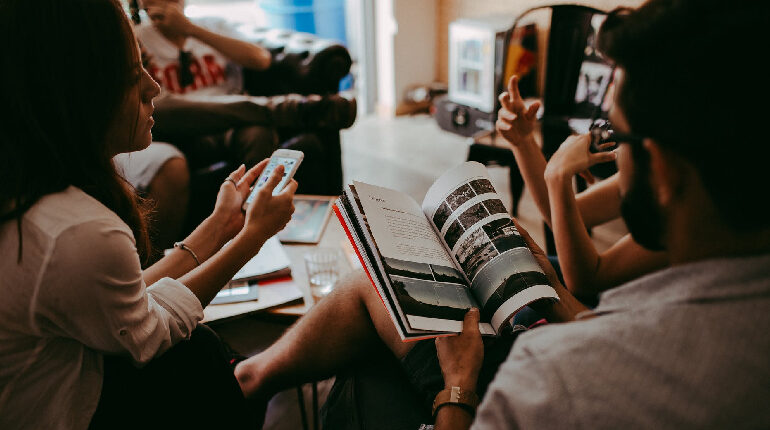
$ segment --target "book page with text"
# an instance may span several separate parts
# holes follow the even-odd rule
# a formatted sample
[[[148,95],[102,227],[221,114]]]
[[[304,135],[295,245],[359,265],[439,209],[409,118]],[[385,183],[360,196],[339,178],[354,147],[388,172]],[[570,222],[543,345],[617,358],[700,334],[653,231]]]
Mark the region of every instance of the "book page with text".
[[[452,260],[419,206],[411,197],[398,191],[354,181],[354,186],[374,240],[382,258],[383,269],[387,273],[391,288],[411,327],[422,330],[461,331],[463,318],[467,309],[478,305],[468,291],[467,281]],[[488,324],[482,324],[480,328],[483,334],[495,333]]]
[[[354,185],[370,226],[372,234],[383,257],[409,261],[420,263],[441,265],[453,267],[454,264],[435,234],[420,207],[411,197],[398,191],[354,181]]]

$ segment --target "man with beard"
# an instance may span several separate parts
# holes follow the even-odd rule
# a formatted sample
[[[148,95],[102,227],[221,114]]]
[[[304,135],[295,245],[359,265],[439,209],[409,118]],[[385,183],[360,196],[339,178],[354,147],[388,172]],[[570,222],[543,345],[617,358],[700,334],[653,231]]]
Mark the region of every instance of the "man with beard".
[[[748,108],[770,99],[770,88],[752,41],[765,40],[770,18],[769,4],[745,0],[651,0],[636,10],[620,9],[609,15],[598,35],[598,47],[619,69],[614,108],[610,117],[616,132],[619,186],[623,196],[623,216],[635,240],[644,247],[667,250],[671,266],[605,292],[595,310],[589,312],[563,288],[540,251],[535,254],[560,295],[560,302],[540,308],[553,322],[520,335],[499,369],[493,369],[504,339],[480,340],[477,310],[467,313],[463,334],[414,344],[401,342],[380,301],[366,279],[348,279],[271,348],[237,366],[236,374],[246,395],[264,398],[294,382],[331,375],[352,363],[370,360],[382,343],[400,360],[420,398],[436,397],[433,410],[436,429],[538,428],[765,428],[770,425],[770,410],[765,406],[770,393],[770,265],[770,222],[755,191],[770,186],[763,159],[755,155],[764,144],[763,112]],[[349,427],[360,428],[358,420],[375,415],[397,422],[405,413],[402,398],[385,391],[378,405],[351,403]],[[723,79],[712,72],[715,56],[731,54],[730,90],[720,87]],[[473,391],[484,397],[476,414]],[[430,411],[430,402],[412,405]],[[495,378],[486,386],[490,371]],[[394,424],[380,428],[403,428]]]

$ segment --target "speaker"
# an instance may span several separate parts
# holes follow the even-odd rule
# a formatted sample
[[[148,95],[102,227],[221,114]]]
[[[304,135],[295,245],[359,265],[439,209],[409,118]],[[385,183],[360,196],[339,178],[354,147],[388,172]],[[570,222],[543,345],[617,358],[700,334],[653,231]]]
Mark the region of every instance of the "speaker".
[[[451,101],[447,95],[443,95],[434,98],[433,115],[440,128],[467,137],[471,137],[481,132],[488,132],[494,130],[497,112],[485,112],[473,107],[457,103]]]

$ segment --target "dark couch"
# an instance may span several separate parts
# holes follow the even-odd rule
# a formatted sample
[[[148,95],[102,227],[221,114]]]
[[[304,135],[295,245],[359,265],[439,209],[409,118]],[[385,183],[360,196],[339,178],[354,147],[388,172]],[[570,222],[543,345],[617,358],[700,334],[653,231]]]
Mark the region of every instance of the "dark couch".
[[[244,69],[244,88],[249,95],[260,96],[268,112],[266,117],[273,117],[277,120],[271,125],[275,127],[282,146],[292,150],[296,136],[309,133],[319,140],[322,148],[321,160],[314,160],[315,165],[323,166],[323,170],[313,175],[313,181],[304,180],[298,193],[328,195],[339,195],[342,191],[342,165],[339,127],[318,127],[299,120],[293,121],[283,112],[270,111],[277,100],[288,94],[313,97],[337,94],[341,79],[349,75],[352,60],[347,48],[332,41],[317,38],[313,35],[283,30],[240,27],[240,31],[245,39],[266,47],[272,54],[272,65],[265,71]],[[237,167],[221,159],[212,159],[203,167],[197,167],[191,173],[191,198],[186,225],[188,231],[193,228],[211,212],[219,186],[230,172]],[[355,99],[350,99],[353,114],[350,123],[355,119]],[[312,109],[323,109],[325,105],[313,104]]]

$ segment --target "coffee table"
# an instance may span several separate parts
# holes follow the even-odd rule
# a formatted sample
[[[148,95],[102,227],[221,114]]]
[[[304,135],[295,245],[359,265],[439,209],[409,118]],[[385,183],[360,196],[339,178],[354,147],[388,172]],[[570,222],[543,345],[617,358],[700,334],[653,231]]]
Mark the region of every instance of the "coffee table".
[[[291,320],[295,320],[305,314],[314,305],[318,298],[314,298],[311,292],[303,256],[308,252],[319,247],[324,247],[339,250],[339,272],[342,277],[352,270],[347,236],[337,217],[332,215],[329,219],[318,244],[284,244],[283,247],[290,261],[292,274],[290,280],[285,281],[285,286],[292,289],[291,284],[298,288],[302,298],[284,306],[282,298],[272,294],[265,296],[261,295],[263,301],[248,302],[216,305],[210,305],[204,311],[204,323],[219,323],[249,315],[261,315],[267,317],[271,316]],[[273,284],[278,291],[283,286],[279,283]],[[279,302],[279,306],[270,306],[274,302]]]

